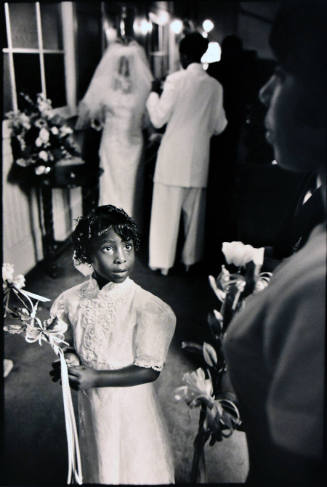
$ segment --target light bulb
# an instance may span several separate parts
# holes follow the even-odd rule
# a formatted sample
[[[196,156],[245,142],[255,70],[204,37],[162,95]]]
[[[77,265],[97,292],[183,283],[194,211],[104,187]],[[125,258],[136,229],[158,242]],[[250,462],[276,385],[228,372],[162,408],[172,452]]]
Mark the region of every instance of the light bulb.
[[[172,21],[170,25],[171,30],[176,34],[180,34],[181,33],[183,28],[183,24],[181,20],[177,19],[176,19]]]
[[[204,20],[202,25],[204,30],[208,33],[209,32],[214,28],[214,24],[211,20],[207,19],[205,20]]]
[[[152,23],[149,21],[143,18],[142,20],[134,21],[133,27],[135,33],[142,33],[140,34],[145,35],[148,33],[152,31]]]

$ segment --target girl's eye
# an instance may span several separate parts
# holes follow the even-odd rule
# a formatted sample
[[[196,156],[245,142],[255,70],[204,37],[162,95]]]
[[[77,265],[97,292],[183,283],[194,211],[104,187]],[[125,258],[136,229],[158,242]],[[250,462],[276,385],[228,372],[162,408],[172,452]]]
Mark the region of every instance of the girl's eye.
[[[133,244],[128,242],[126,242],[125,245],[125,249],[129,251],[133,249]]]
[[[106,246],[102,248],[102,251],[106,253],[110,253],[113,252],[113,248],[110,246]]]

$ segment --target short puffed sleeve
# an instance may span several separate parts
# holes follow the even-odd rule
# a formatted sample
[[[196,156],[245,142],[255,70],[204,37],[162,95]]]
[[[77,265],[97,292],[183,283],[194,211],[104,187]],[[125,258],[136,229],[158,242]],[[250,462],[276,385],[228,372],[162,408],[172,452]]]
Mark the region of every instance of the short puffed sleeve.
[[[68,324],[69,324],[69,320],[67,312],[65,303],[66,301],[65,297],[65,293],[61,293],[55,300],[52,305],[50,309],[50,316],[59,318]]]
[[[134,359],[134,364],[141,367],[152,368],[157,371],[161,371],[165,362],[169,347],[174,334],[176,323],[176,318],[171,308],[159,298],[153,295],[149,294],[147,299],[145,299],[137,314],[137,322],[135,334],[134,348],[135,352]]]

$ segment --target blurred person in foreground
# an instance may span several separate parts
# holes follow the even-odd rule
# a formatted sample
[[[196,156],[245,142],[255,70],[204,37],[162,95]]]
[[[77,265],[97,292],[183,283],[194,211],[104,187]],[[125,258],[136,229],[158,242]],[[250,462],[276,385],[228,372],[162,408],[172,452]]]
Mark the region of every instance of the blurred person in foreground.
[[[224,345],[230,379],[238,399],[249,451],[249,466],[248,483],[282,485],[291,483],[321,485],[326,479],[325,357],[326,343],[326,216],[324,221],[315,227],[305,245],[291,257],[284,260],[276,269],[268,287],[260,293],[248,299],[243,310],[235,317],[228,328]],[[326,56],[322,46],[327,45],[327,5],[325,1],[298,1],[282,2],[272,28],[270,43],[278,62],[275,72],[260,92],[260,98],[268,108],[265,120],[267,138],[273,147],[276,161],[284,168],[291,171],[307,173],[314,172],[321,183],[326,215],[326,122],[327,117],[326,102],[327,70]]]

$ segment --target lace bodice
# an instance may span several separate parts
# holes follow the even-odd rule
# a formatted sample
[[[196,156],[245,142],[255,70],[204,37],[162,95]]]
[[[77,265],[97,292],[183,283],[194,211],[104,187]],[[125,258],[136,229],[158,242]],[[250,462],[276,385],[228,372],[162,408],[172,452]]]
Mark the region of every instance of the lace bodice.
[[[87,281],[64,292],[56,299],[51,309],[51,315],[57,315],[73,328],[74,346],[81,359],[82,363],[96,369],[117,369],[132,364],[161,370],[163,366],[174,331],[176,319],[170,307],[159,298],[142,288],[129,278],[122,283],[109,283],[100,290],[95,279],[91,276]]]

